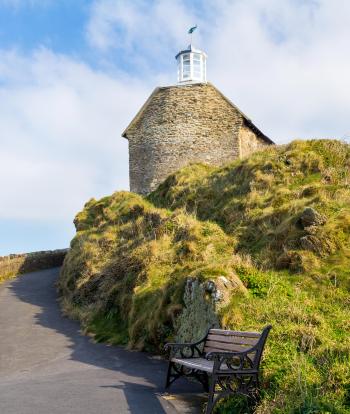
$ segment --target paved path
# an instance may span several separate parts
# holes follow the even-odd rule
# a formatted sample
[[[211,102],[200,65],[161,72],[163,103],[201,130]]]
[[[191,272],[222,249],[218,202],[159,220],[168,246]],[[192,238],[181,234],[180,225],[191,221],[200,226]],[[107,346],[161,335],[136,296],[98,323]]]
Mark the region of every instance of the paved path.
[[[46,271],[31,273],[0,285],[0,414],[9,414],[162,414],[191,413],[197,411],[176,397],[161,395],[165,372],[165,362],[146,353],[131,352],[121,348],[92,343],[88,337],[80,335],[78,323],[61,316],[56,297],[54,283],[58,275],[59,269],[51,269]],[[174,394],[180,395],[182,384],[174,385]],[[197,390],[190,384],[190,389]]]

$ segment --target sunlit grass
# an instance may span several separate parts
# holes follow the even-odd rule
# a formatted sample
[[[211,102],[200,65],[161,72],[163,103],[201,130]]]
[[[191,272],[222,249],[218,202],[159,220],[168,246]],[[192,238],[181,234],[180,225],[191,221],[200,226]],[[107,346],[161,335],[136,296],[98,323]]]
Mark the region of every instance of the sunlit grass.
[[[96,340],[124,344],[139,349],[160,350],[164,342],[172,338],[184,306],[184,288],[187,278],[216,281],[221,275],[231,280],[237,288],[231,291],[230,300],[217,310],[222,326],[227,328],[260,330],[265,324],[272,324],[273,328],[265,354],[262,399],[256,409],[256,413],[350,413],[350,208],[350,150],[348,145],[337,141],[297,141],[281,147],[272,147],[222,168],[195,165],[189,166],[172,175],[146,199],[131,193],[121,192],[97,201],[91,199],[75,220],[77,232],[65,261],[59,284],[64,310],[81,321],[86,331],[94,333]],[[219,413],[248,412],[245,402],[235,398],[218,407]],[[320,224],[304,225],[302,219],[305,208],[311,208],[318,214]]]

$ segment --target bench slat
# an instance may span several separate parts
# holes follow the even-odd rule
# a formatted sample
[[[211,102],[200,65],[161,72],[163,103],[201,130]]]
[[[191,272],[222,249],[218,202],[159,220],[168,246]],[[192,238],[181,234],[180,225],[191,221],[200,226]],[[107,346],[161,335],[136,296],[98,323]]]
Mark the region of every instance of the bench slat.
[[[256,345],[258,341],[258,338],[240,337],[239,337],[235,335],[222,335],[208,333],[207,341],[214,341],[224,343],[234,343],[239,344]]]
[[[261,334],[261,333],[254,332],[238,331],[227,330],[217,329],[209,329],[209,334],[229,335],[233,335],[241,337],[256,338],[260,338]]]
[[[236,350],[241,350],[243,351],[252,347],[252,345],[237,344],[231,343],[224,343],[213,341],[206,341],[204,349],[205,348],[213,348],[225,350],[229,351]]]
[[[204,348],[204,352],[208,353],[209,352],[240,352],[245,351],[250,348],[250,346],[246,347],[247,346],[242,346],[238,344],[223,344],[225,346],[221,346],[222,344],[218,344],[214,342],[208,342]]]
[[[173,358],[172,361],[178,364],[194,369],[196,369],[210,373],[212,372],[214,363],[203,358],[184,358],[186,359],[178,358]]]

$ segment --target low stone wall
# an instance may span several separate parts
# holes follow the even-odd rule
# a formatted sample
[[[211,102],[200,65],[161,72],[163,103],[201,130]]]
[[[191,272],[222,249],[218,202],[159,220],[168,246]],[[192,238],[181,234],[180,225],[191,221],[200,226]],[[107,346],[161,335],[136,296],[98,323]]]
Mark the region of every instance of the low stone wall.
[[[6,256],[0,257],[0,281],[16,275],[55,267],[61,266],[68,249],[59,249],[61,250],[44,251],[22,254],[13,254]]]

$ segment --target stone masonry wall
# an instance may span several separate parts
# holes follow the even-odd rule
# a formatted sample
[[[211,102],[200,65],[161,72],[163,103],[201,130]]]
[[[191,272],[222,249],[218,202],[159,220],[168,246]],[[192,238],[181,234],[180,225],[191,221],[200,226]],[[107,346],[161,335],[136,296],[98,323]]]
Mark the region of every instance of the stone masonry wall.
[[[263,139],[259,137],[249,128],[243,124],[239,132],[240,152],[241,158],[248,156],[254,152],[264,148],[268,144]]]
[[[68,250],[69,249],[59,249],[61,250],[45,251],[22,254],[13,254],[6,256],[0,257],[0,281],[16,275],[50,268],[61,266]]]
[[[244,152],[250,151],[249,145],[240,144],[245,138],[253,141],[252,148],[256,146],[255,141],[260,141],[253,132],[240,136],[240,131],[244,124],[245,117],[211,84],[195,84],[157,88],[148,101],[138,117],[130,124],[125,135],[129,140],[129,164],[130,186],[131,191],[146,194],[155,189],[170,174],[190,163],[199,162],[219,166],[241,157],[242,147]]]
[[[151,191],[171,173],[192,162],[203,162],[215,165],[220,165],[235,159],[239,156],[239,150],[238,133],[243,121],[241,114],[236,110],[209,84],[193,84],[193,85],[159,88],[147,106],[142,116],[128,131],[130,166],[130,190],[139,193],[147,193]]]

